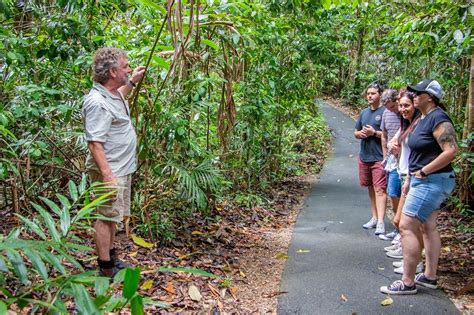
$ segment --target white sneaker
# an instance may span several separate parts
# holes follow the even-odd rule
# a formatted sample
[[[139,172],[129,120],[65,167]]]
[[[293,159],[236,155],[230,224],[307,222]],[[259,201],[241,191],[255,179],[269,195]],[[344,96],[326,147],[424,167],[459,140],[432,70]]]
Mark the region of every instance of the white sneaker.
[[[377,219],[373,217],[368,221],[368,222],[363,225],[363,228],[367,229],[374,228],[376,227],[377,223]]]
[[[397,243],[400,243],[401,241],[401,235],[399,232],[394,238],[392,241],[392,243],[393,245]]]
[[[424,269],[423,262],[420,262],[416,267],[416,273],[420,273],[423,272],[423,267]],[[398,274],[403,274],[403,263],[402,266],[399,267],[394,269],[394,272]]]
[[[398,268],[403,266],[403,260],[399,261],[396,261],[392,263],[393,267]]]
[[[387,252],[386,255],[391,258],[400,259],[404,258],[403,257],[403,253],[401,245],[397,250]]]
[[[399,244],[394,244],[396,245],[387,246],[389,247],[384,247],[384,250],[387,252],[396,250],[400,247],[402,246]]]
[[[385,226],[383,222],[379,222],[381,223],[377,223],[375,233],[375,235],[378,235],[385,234]]]

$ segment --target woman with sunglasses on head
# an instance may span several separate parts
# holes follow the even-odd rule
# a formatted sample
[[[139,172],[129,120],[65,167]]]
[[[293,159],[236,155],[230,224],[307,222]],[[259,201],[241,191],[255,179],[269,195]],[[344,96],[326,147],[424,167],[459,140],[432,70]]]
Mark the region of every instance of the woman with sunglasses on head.
[[[402,190],[401,197],[398,204],[393,222],[397,229],[398,230],[401,214],[409,188],[409,161],[410,149],[407,143],[409,135],[418,121],[418,120],[421,115],[420,111],[414,107],[414,93],[404,90],[399,93],[398,108],[400,115],[400,124],[401,126],[394,138],[388,145],[391,151],[398,155],[398,164],[397,171],[401,179],[402,185]],[[400,234],[397,235],[392,242],[393,245],[384,248],[387,252],[387,256],[393,258],[402,258],[403,254]],[[393,263],[395,273],[403,274],[403,261],[398,261]],[[423,264],[421,261],[416,268],[416,272],[422,272]],[[421,231],[418,235],[420,242],[422,242]]]
[[[408,146],[411,150],[409,158],[410,186],[402,212],[400,223],[403,251],[403,275],[401,280],[397,280],[388,286],[381,287],[381,292],[388,294],[414,294],[418,292],[415,283],[433,289],[437,289],[437,268],[441,247],[441,240],[436,226],[438,210],[441,204],[453,191],[455,184],[455,177],[451,163],[454,159],[458,151],[455,132],[452,121],[441,107],[440,100],[443,94],[441,85],[436,80],[424,80],[414,86],[407,86],[408,91],[415,93],[414,105],[421,113],[421,117],[408,138]],[[425,249],[426,267],[424,273],[420,273],[415,276],[417,266],[421,257],[421,244],[417,236],[421,226],[423,230],[423,238]]]

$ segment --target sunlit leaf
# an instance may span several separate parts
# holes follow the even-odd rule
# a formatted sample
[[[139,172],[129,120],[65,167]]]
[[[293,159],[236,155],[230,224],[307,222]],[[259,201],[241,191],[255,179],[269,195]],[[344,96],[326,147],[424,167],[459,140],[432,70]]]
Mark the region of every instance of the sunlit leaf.
[[[135,244],[145,248],[149,248],[150,249],[154,247],[154,244],[146,241],[142,238],[133,234],[132,235],[132,239]]]
[[[192,285],[191,285],[188,290],[188,293],[191,299],[198,302],[202,299],[202,296],[199,290],[196,286]]]
[[[387,306],[393,304],[393,299],[391,297],[387,297],[387,298],[382,301],[381,300],[381,305],[383,306]]]
[[[278,259],[287,259],[290,257],[285,253],[279,253],[275,255],[275,258]]]
[[[153,287],[154,281],[152,279],[148,279],[150,280],[147,280],[142,284],[140,288],[144,290],[147,290]]]

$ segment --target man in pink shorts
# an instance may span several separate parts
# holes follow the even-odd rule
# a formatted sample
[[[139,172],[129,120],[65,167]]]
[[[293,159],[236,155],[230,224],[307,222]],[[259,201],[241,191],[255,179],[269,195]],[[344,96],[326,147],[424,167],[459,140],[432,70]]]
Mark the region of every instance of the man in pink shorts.
[[[377,83],[373,83],[368,86],[366,96],[369,106],[361,112],[356,122],[354,134],[356,138],[361,140],[361,146],[358,165],[359,173],[360,185],[368,188],[371,207],[372,218],[362,226],[367,229],[372,228],[376,228],[375,233],[377,235],[385,233],[384,219],[387,198],[386,191],[387,181],[386,176],[382,162],[383,160],[383,155],[381,143],[382,132],[380,128],[383,114],[385,107],[380,104],[380,97],[383,90],[382,86]]]

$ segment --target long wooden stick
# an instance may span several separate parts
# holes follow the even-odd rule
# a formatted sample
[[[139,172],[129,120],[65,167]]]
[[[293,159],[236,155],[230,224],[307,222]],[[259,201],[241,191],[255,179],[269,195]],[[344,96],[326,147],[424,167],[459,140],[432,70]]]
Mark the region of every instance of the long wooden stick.
[[[137,100],[138,98],[138,94],[140,90],[146,75],[147,74],[150,63],[158,42],[165,25],[168,18],[168,14],[166,14],[163,20],[162,24],[158,33],[156,37],[151,51],[149,56],[145,67],[145,71],[143,76],[138,83],[136,88],[131,98],[132,109],[135,109]],[[175,0],[173,0],[171,4],[171,6],[173,5],[174,1]]]

